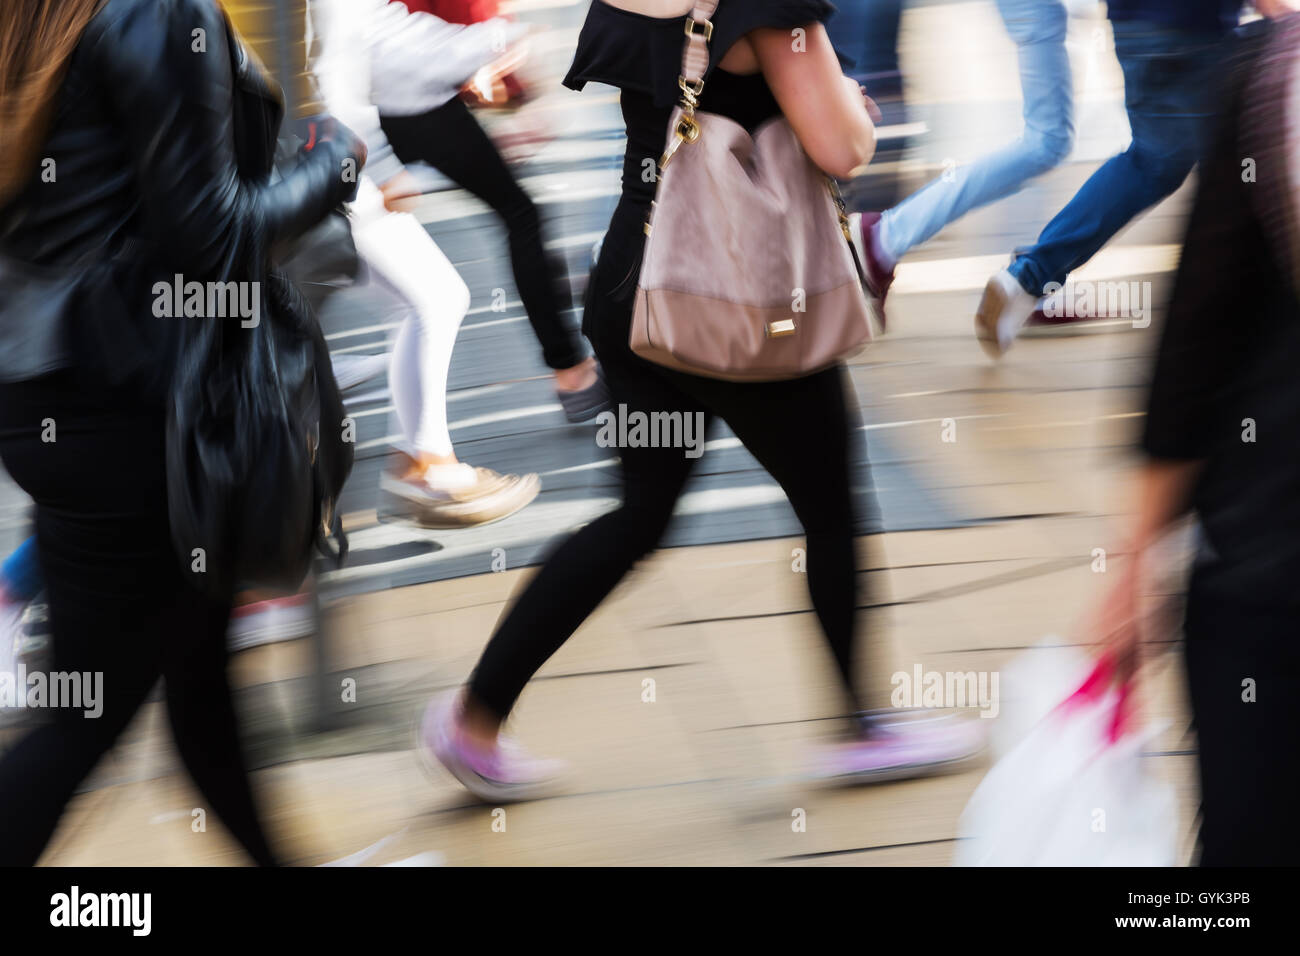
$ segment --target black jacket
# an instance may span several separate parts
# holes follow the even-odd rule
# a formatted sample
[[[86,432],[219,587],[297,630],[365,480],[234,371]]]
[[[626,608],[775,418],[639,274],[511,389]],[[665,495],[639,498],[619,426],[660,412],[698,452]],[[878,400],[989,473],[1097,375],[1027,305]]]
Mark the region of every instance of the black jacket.
[[[111,382],[139,385],[152,395],[161,395],[171,372],[176,322],[154,316],[152,287],[180,275],[189,283],[238,279],[253,235],[265,245],[299,235],[355,191],[355,178],[343,174],[352,148],[339,140],[321,143],[299,164],[274,180],[240,177],[235,156],[234,83],[242,54],[215,0],[108,0],[88,26],[70,62],[41,159],[27,186],[0,212],[0,381],[21,381],[70,365],[96,368]]]

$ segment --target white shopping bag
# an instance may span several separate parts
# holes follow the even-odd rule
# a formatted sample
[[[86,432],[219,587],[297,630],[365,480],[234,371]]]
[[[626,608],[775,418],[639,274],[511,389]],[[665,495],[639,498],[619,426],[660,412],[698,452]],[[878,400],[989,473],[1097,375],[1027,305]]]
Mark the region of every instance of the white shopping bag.
[[[1109,661],[1070,668],[1074,678],[1063,686],[1060,666],[1052,668],[1036,660],[1018,662],[1017,684],[1035,689],[1023,709],[1034,713],[1029,720],[1010,718],[1013,740],[1004,732],[993,737],[996,762],[973,794],[960,820],[954,864],[969,866],[1173,866],[1176,860],[1177,814],[1172,788],[1151,777],[1139,753],[1158,729],[1134,727],[1127,687],[1115,686],[1113,668]]]

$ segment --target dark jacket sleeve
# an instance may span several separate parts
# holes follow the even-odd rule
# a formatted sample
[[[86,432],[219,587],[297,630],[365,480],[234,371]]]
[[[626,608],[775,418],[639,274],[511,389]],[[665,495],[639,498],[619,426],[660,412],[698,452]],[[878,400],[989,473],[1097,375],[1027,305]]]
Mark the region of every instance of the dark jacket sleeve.
[[[1235,95],[1230,96],[1209,152],[1199,168],[1197,189],[1167,316],[1158,348],[1141,447],[1150,455],[1160,459],[1187,460],[1208,458],[1233,424],[1223,418],[1259,338],[1261,325],[1268,319],[1262,293],[1273,286],[1274,262],[1254,210],[1259,197],[1250,192],[1264,187],[1243,177],[1243,153],[1239,143],[1240,96],[1245,76],[1240,70],[1235,78]]]
[[[256,183],[241,178],[237,170],[232,113],[233,83],[225,19],[214,0],[146,0],[128,4],[118,16],[103,24],[94,40],[94,62],[133,156],[143,199],[144,228],[177,267],[194,276],[224,275],[244,261],[248,236],[257,235],[266,242],[295,237],[312,226],[356,188],[343,174],[345,159],[356,160],[347,144],[334,141],[319,144],[298,166],[274,183]]]

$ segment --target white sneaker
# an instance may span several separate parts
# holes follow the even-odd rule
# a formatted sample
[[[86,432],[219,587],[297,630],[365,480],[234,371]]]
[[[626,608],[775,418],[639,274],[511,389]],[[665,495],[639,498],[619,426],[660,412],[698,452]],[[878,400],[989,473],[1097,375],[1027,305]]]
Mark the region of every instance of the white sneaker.
[[[316,627],[313,610],[309,595],[302,593],[286,597],[270,599],[233,608],[227,632],[227,646],[232,653],[259,646],[302,638],[314,634]]]
[[[976,335],[986,352],[993,358],[1000,358],[1011,346],[1037,305],[1037,298],[1029,294],[1006,268],[996,273],[988,280],[975,316]]]
[[[381,477],[381,491],[388,496],[387,508],[391,513],[409,515],[423,527],[434,529],[454,529],[471,527],[499,520],[517,512],[533,500],[540,491],[540,480],[536,474],[515,475],[498,473],[486,468],[461,465],[455,467],[464,469],[468,480],[449,486],[432,480],[435,476],[432,467],[423,480],[399,478],[386,470]]]

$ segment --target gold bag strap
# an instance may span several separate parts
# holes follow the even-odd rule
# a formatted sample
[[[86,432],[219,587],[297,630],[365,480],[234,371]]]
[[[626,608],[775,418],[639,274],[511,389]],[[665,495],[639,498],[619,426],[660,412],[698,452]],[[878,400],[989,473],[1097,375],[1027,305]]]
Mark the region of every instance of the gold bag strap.
[[[659,161],[661,169],[667,166],[676,150],[684,143],[694,143],[700,136],[700,127],[694,116],[699,97],[704,87],[704,76],[709,66],[709,45],[713,32],[712,17],[720,0],[698,0],[685,20],[684,27],[686,38],[683,51],[681,71],[678,82],[682,94],[679,106],[681,113],[675,132],[675,137]]]

